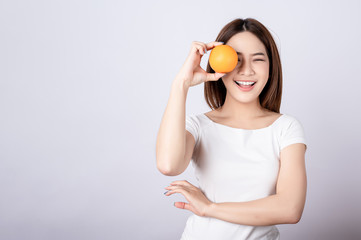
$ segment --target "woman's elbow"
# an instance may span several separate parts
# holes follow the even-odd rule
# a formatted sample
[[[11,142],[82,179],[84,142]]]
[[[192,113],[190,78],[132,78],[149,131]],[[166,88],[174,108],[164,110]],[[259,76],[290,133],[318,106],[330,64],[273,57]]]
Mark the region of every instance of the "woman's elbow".
[[[291,224],[296,224],[300,221],[302,217],[303,209],[295,208],[293,208],[293,209],[289,211],[288,218],[288,223]]]
[[[174,176],[174,175],[170,169],[169,168],[161,167],[157,165],[157,167],[158,171],[162,173],[163,175],[168,176]]]
[[[176,176],[180,174],[181,173],[176,172],[169,167],[161,166],[157,164],[157,167],[158,171],[162,173],[163,175],[168,176]]]

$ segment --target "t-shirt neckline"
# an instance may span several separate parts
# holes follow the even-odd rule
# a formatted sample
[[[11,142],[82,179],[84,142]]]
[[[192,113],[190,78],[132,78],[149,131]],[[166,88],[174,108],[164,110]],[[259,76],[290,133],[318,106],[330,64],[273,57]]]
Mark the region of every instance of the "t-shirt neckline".
[[[216,125],[221,126],[226,128],[231,129],[238,131],[255,131],[262,130],[270,128],[276,124],[285,114],[280,114],[282,115],[278,117],[274,122],[269,125],[269,126],[257,129],[248,129],[236,128],[232,127],[222,124],[215,122],[209,118],[209,117],[204,114],[206,113],[202,113],[203,118],[204,117],[209,121]]]

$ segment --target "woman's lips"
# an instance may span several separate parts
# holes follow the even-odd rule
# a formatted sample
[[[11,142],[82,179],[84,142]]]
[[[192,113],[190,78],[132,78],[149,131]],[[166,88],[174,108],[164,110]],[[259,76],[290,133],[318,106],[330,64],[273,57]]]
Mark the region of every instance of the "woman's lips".
[[[239,89],[246,92],[252,90],[254,87],[256,83],[256,82],[252,85],[248,85],[244,86],[240,84],[238,84],[235,80],[235,83]],[[255,82],[253,81],[243,81],[246,82]]]

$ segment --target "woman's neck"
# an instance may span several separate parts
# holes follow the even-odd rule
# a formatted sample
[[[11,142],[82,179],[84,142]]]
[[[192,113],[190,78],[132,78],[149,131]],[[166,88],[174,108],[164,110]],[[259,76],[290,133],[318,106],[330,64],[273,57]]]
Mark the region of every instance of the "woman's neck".
[[[237,120],[245,120],[249,119],[249,120],[264,116],[269,110],[266,109],[261,106],[258,99],[256,99],[256,100],[252,102],[244,103],[237,101],[225,101],[224,105],[217,109],[215,110],[217,111],[225,118]]]

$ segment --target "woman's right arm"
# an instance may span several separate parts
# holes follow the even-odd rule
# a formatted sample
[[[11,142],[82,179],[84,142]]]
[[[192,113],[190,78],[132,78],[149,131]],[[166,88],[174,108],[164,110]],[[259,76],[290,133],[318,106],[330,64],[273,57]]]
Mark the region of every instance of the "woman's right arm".
[[[201,58],[207,50],[211,49],[216,46],[223,43],[213,42],[207,44],[200,42],[192,42],[191,50],[187,58],[180,71],[172,82],[169,100],[162,118],[157,137],[156,150],[156,158],[158,170],[165,175],[170,176],[180,175],[188,166],[194,148],[195,142],[191,134],[187,134],[185,129],[186,107],[186,101],[188,90],[191,86],[194,86],[206,81],[216,81],[225,74],[217,73],[212,74],[205,71],[200,67]]]
[[[187,93],[189,88],[183,84],[182,79],[176,79],[173,81],[167,106],[164,113],[158,133],[157,140],[156,151],[157,167],[159,171],[165,175],[171,176],[178,175],[184,171],[186,162],[184,161],[186,140],[185,139],[186,134],[185,127],[185,109]]]

